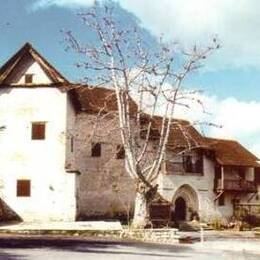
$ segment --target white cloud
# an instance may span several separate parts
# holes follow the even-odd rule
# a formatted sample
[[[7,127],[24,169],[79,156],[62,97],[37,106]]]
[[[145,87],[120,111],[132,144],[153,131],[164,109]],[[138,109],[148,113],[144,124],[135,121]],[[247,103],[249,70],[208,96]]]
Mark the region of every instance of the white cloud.
[[[257,0],[167,0],[154,1],[146,0],[119,0],[123,7],[134,13],[142,22],[143,26],[147,28],[156,35],[163,33],[170,38],[178,39],[182,42],[192,44],[196,40],[202,40],[202,42],[216,34],[218,35],[222,43],[223,47],[218,54],[213,57],[211,64],[212,69],[232,66],[233,67],[242,67],[247,66],[260,67],[260,32],[258,29],[260,26],[259,12],[260,14],[260,2]]]
[[[156,1],[146,0],[113,0],[123,5],[121,6],[131,12],[139,18],[143,26],[156,36],[161,35],[163,32],[168,39],[178,39],[186,44],[193,44],[195,40],[204,42],[217,33],[222,43],[223,47],[211,60],[209,69],[221,69],[229,67],[253,67],[260,68],[260,30],[258,30],[260,23],[259,15],[260,11],[260,0],[164,0]],[[43,8],[54,6],[73,8],[78,7],[88,7],[94,3],[94,0],[35,0],[34,9]]]
[[[192,109],[184,111],[184,110],[179,108],[177,111],[176,116],[180,118],[184,118],[188,120],[195,121],[201,121],[211,122],[223,127],[209,127],[206,134],[212,137],[230,139],[234,139],[240,142],[248,148],[253,152],[260,157],[260,120],[258,120],[260,112],[260,102],[250,101],[252,102],[246,102],[235,99],[237,98],[229,97],[221,100],[216,97],[202,95],[198,97],[203,101],[204,108],[211,114],[203,114],[200,106],[195,104],[191,105]]]

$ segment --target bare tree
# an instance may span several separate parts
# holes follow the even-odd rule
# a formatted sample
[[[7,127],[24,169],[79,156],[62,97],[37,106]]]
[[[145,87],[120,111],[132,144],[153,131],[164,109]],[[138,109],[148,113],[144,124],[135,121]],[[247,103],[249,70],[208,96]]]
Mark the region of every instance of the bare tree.
[[[80,42],[71,31],[66,32],[66,39],[70,47],[84,57],[83,62],[79,62],[78,66],[92,72],[85,80],[89,86],[104,86],[114,90],[116,97],[117,110],[114,115],[118,121],[121,138],[125,153],[125,165],[126,171],[136,183],[136,197],[133,224],[136,228],[145,226],[149,217],[149,204],[157,192],[156,180],[160,172],[161,167],[164,160],[170,131],[179,122],[173,119],[176,106],[189,107],[189,99],[201,103],[199,99],[195,98],[196,91],[183,89],[183,82],[188,75],[198,69],[209,54],[220,47],[215,37],[207,47],[195,46],[185,51],[178,43],[165,43],[163,39],[159,39],[156,48],[152,48],[143,38],[140,29],[130,23],[126,26],[120,24],[112,6],[100,5],[96,4],[92,9],[78,15],[95,36],[97,40],[94,45]],[[161,109],[161,118],[154,116]],[[102,113],[98,114],[103,117]],[[163,102],[163,110],[161,105]]]

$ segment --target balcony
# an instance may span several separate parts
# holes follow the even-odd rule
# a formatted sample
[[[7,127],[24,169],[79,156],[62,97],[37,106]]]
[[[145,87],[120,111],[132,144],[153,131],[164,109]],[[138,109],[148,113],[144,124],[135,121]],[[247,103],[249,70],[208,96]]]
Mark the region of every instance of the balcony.
[[[220,179],[218,179],[216,184],[215,186],[215,190],[220,191],[222,191],[224,187],[224,190],[227,191],[237,191],[244,192],[253,193],[257,192],[257,188],[254,182],[252,181],[233,179],[235,180],[224,180],[223,184],[225,185],[222,187],[222,180]]]

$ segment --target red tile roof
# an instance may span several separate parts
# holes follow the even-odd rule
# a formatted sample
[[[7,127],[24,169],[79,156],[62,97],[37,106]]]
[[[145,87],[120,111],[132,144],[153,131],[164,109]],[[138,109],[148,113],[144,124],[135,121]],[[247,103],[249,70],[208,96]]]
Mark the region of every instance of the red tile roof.
[[[217,162],[221,165],[239,166],[258,167],[260,166],[260,165],[257,161],[259,160],[256,156],[249,151],[238,142],[234,140],[219,139],[213,138],[205,138],[206,142],[208,143],[209,147],[214,149]]]
[[[69,92],[73,99],[74,103],[76,106],[78,110],[85,112],[92,113],[96,113],[103,112],[105,113],[113,111],[117,112],[117,101],[115,91],[107,88],[95,87],[90,87],[86,85],[73,85]],[[137,109],[137,107],[136,103],[132,100],[130,102],[130,113],[136,113]]]
[[[204,138],[195,128],[189,121],[178,119],[173,119],[171,125],[168,142],[168,148],[171,149],[180,149],[178,148],[191,149],[196,148],[198,147],[205,148],[207,147],[207,143],[205,142]],[[163,118],[159,116],[154,116],[153,119],[153,129],[158,129],[155,132],[158,136],[161,129],[162,123]]]

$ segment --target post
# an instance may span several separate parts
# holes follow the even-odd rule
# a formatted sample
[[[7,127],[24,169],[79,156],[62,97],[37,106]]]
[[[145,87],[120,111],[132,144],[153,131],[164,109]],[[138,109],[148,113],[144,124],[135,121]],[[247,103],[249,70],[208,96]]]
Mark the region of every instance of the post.
[[[224,166],[221,166],[221,189],[224,190]]]
[[[200,223],[200,242],[203,243],[204,241],[204,232],[203,227]]]

